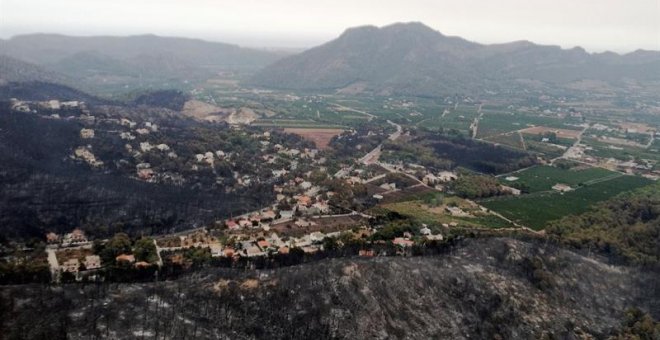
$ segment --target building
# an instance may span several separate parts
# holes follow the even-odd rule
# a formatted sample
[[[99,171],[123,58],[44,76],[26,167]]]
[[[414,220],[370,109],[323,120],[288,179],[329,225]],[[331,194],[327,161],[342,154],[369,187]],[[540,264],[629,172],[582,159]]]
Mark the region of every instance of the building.
[[[508,186],[506,186],[502,185],[501,187],[502,191],[510,193],[515,196],[517,196],[521,195],[521,190],[519,189]]]
[[[228,229],[233,230],[240,229],[240,226],[233,220],[227,220],[225,223]]]
[[[72,258],[74,259],[69,259],[65,261],[62,265],[62,270],[65,272],[73,273],[77,273],[79,271],[80,265],[79,260],[76,258]]]
[[[80,137],[83,139],[89,139],[94,138],[95,134],[94,130],[92,129],[83,128],[80,132]]]
[[[290,219],[293,217],[294,213],[294,211],[292,210],[283,210],[279,212],[282,219]]]
[[[68,244],[74,244],[87,242],[87,239],[84,232],[80,229],[76,228],[71,233],[65,234],[63,239],[63,243]]]
[[[50,244],[54,244],[59,243],[60,239],[60,236],[52,232],[49,232],[46,236],[47,243]]]
[[[455,173],[448,171],[442,171],[438,173],[437,177],[440,181],[445,182],[453,181],[453,180],[457,179],[457,175]]]
[[[568,185],[559,183],[557,183],[551,188],[554,190],[561,192],[568,192],[574,190],[573,188]]]
[[[257,244],[260,249],[264,251],[268,248],[270,247],[270,243],[266,240],[260,240],[256,242],[258,243]]]
[[[420,230],[420,233],[423,235],[431,235],[431,231],[427,226],[423,226]]]
[[[101,260],[99,256],[97,255],[89,255],[85,257],[85,259],[84,264],[86,269],[89,270],[97,269],[101,267]]]
[[[391,242],[395,245],[402,247],[410,247],[414,245],[414,242],[411,240],[399,237],[397,238],[396,238]]]
[[[134,263],[135,262],[135,258],[133,255],[129,254],[122,254],[116,257],[116,262]]]

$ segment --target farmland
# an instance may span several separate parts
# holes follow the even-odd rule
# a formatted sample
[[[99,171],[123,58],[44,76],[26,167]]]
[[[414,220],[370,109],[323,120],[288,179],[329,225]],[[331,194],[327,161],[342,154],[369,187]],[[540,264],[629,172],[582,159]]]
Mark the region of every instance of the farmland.
[[[430,206],[421,201],[409,201],[394,203],[384,204],[380,206],[381,208],[398,213],[402,215],[410,217],[421,223],[432,225],[438,225],[444,223],[448,224],[454,222],[463,227],[478,228],[488,227],[493,228],[511,227],[512,225],[506,221],[500,218],[482,211],[468,201],[462,199],[457,197],[447,197],[442,199],[443,203],[436,207]],[[470,215],[468,216],[453,216],[444,209],[450,205],[457,206]]]
[[[502,184],[508,185],[512,185],[524,183],[527,186],[530,193],[551,190],[552,186],[558,183],[562,183],[574,187],[583,184],[587,184],[591,181],[601,180],[610,177],[620,175],[614,172],[600,168],[570,169],[563,169],[558,167],[548,166],[536,166],[510,175],[519,178],[514,181],[501,180]]]
[[[651,181],[640,177],[626,176],[620,176],[610,180],[602,181],[589,185],[583,186],[573,191],[562,194],[557,192],[539,192],[512,198],[497,199],[480,202],[482,205],[507,217],[523,225],[536,229],[543,229],[549,221],[556,220],[568,215],[582,213],[595,203],[603,201],[623,192],[633,190],[648,185]]]
[[[310,128],[285,128],[284,131],[288,133],[292,133],[300,136],[315,143],[315,144],[319,149],[323,150],[327,149],[330,142],[332,138],[342,133],[345,130],[339,129],[332,129]]]
[[[566,125],[568,123],[577,123],[577,122],[553,117],[549,117],[520,113],[488,112],[482,118],[479,123],[478,138],[484,138],[500,134],[519,130],[537,126],[541,126],[549,131],[553,129],[563,129],[570,130],[576,128]]]

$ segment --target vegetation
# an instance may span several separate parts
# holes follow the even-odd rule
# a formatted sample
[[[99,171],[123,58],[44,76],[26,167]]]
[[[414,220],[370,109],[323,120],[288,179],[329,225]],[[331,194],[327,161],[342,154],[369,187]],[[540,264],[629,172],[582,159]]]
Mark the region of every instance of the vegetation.
[[[546,231],[551,236],[562,242],[574,247],[596,251],[637,264],[660,264],[660,185],[655,184],[616,197],[595,206],[587,212],[579,215],[569,216],[550,224]]]
[[[536,166],[510,175],[518,178],[518,180],[512,181],[500,181],[506,185],[526,187],[530,193],[551,190],[552,186],[559,183],[565,184],[574,187],[585,185],[593,181],[596,181],[619,175],[620,174],[600,168],[594,168],[590,167],[579,169],[564,169],[560,167],[548,166]]]
[[[543,229],[548,222],[559,219],[565,216],[585,212],[594,204],[608,199],[620,193],[649,185],[651,181],[643,178],[631,176],[621,176],[609,180],[583,186],[575,190],[566,193],[552,192],[544,192],[508,198],[495,198],[481,202],[482,205],[528,227],[536,229]]]
[[[450,183],[449,188],[456,194],[461,197],[470,199],[483,198],[501,195],[506,193],[502,189],[498,181],[494,177],[481,175],[462,175]]]

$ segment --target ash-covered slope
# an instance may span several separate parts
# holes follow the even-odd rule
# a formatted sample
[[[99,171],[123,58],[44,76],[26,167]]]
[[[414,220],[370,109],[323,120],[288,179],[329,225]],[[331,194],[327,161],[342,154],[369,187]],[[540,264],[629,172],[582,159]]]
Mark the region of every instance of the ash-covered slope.
[[[172,282],[91,286],[66,286],[62,288],[28,287],[5,287],[1,289],[3,315],[0,330],[9,337],[38,338],[43,334],[66,334],[73,339],[89,338],[94,334],[101,338],[128,339],[142,336],[169,339],[197,338],[248,339],[327,339],[414,339],[437,338],[458,339],[473,338],[538,339],[545,335],[556,338],[590,334],[600,338],[610,335],[620,327],[626,309],[633,306],[643,309],[657,319],[660,314],[660,292],[657,287],[659,273],[627,267],[614,267],[552,246],[502,238],[467,241],[449,254],[432,257],[356,259],[335,259],[275,270],[248,272],[213,269]],[[39,323],[32,318],[39,313]]]

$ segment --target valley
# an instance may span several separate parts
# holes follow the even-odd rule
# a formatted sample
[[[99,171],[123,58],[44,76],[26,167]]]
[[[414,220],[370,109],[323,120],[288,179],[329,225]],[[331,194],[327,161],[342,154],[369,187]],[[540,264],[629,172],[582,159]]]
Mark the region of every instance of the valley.
[[[444,35],[420,23],[399,23],[379,28],[367,26],[348,29],[335,40],[299,53],[274,52],[199,40],[148,35],[124,37],[77,37],[35,34],[3,40],[0,49],[0,302],[0,333],[11,339],[44,338],[53,333],[68,338],[165,338],[607,338],[625,334],[620,325],[624,319],[658,328],[660,244],[660,52],[598,53],[523,42],[486,45]],[[43,318],[32,328],[30,315],[43,310]]]

